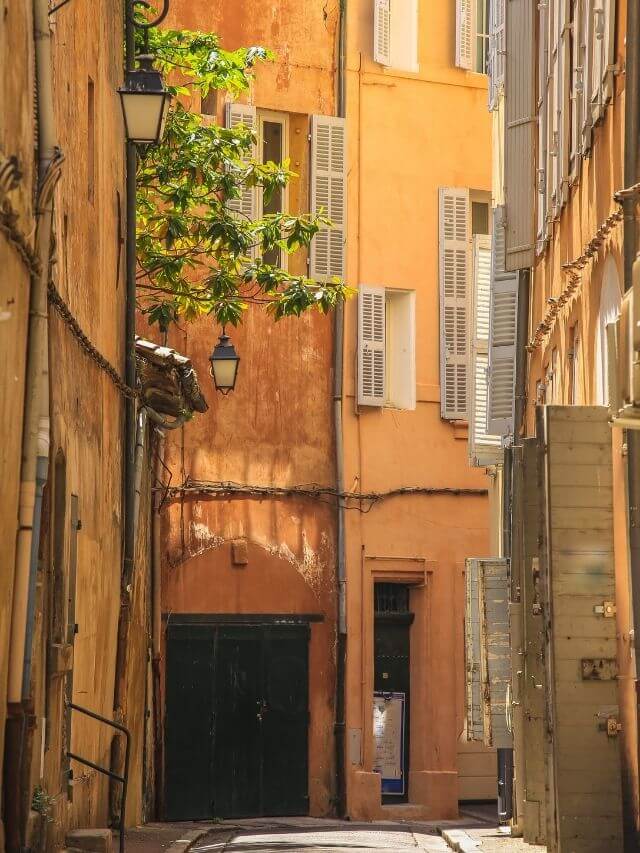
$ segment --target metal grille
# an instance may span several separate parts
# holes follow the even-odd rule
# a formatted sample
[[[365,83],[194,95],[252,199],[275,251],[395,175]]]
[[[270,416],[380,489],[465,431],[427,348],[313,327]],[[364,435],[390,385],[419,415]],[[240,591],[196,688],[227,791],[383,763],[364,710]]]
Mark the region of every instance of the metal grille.
[[[394,583],[376,583],[374,587],[374,601],[376,613],[409,613],[409,588],[405,585]]]

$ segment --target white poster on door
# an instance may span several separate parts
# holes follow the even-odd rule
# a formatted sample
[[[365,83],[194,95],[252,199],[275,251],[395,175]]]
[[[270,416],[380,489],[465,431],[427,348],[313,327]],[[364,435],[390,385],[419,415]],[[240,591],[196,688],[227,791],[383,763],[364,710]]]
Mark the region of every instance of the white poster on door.
[[[376,692],[374,695],[373,712],[374,755],[373,766],[374,771],[382,774],[383,792],[386,787],[385,782],[397,783],[391,786],[394,790],[398,782],[403,779],[404,716],[405,702],[405,694],[398,692],[388,693]]]

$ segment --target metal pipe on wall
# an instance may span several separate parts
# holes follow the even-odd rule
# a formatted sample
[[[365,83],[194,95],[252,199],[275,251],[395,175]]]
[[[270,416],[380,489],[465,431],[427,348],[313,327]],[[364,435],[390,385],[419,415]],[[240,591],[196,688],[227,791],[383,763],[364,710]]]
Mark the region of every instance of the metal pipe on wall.
[[[345,706],[347,631],[346,608],[346,567],[345,514],[344,501],[337,497],[337,606],[338,614],[336,661],[335,742],[337,812],[342,817],[346,812],[346,790],[345,745],[346,735]],[[343,407],[344,304],[339,302],[334,313],[334,355],[333,359],[334,387],[335,474],[337,492],[344,492]],[[346,28],[347,0],[340,0],[338,34],[337,93],[337,112],[340,117],[346,117]]]

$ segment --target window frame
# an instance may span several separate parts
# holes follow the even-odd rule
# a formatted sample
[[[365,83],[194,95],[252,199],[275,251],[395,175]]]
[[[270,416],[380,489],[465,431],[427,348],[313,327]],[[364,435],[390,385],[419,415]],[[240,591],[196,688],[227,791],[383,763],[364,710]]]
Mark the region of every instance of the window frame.
[[[259,163],[264,164],[264,126],[265,122],[282,125],[282,154],[280,164],[289,158],[289,132],[290,124],[289,113],[265,109],[258,107],[256,113],[257,158]],[[257,191],[256,208],[257,218],[262,219],[264,212],[264,205],[263,192]],[[289,188],[286,184],[282,189],[282,213],[289,213]],[[288,254],[281,250],[278,267],[286,271],[288,268]]]

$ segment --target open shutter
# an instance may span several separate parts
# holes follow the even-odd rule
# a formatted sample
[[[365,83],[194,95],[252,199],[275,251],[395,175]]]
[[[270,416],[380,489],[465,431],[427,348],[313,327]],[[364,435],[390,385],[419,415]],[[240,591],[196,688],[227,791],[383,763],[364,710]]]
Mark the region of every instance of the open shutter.
[[[346,128],[344,119],[331,116],[313,115],[311,119],[311,210],[315,213],[323,212],[332,222],[332,227],[321,227],[312,240],[310,252],[310,277],[318,281],[329,281],[335,278],[343,279],[345,274],[346,208]]]
[[[535,212],[534,137],[536,130],[536,109],[534,75],[534,23],[537,4],[532,0],[509,0],[506,7],[505,120],[505,196],[507,231],[506,236],[506,266],[510,271],[532,266],[534,258],[534,216]]]
[[[475,558],[468,558],[466,562],[465,578],[466,582],[465,633],[466,709],[466,736],[468,741],[484,741],[484,717],[483,708],[481,648],[480,639],[480,609],[479,560]]]
[[[490,5],[490,36],[489,59],[489,111],[497,108],[500,94],[504,87],[505,49],[505,0],[494,0]]]
[[[512,748],[512,737],[507,726],[507,707],[508,689],[511,678],[511,660],[509,614],[509,561],[505,558],[479,560],[479,572],[481,607],[480,612],[481,653],[484,714],[484,745],[500,748]]]
[[[548,10],[546,4],[539,4],[538,13],[538,99],[537,103],[538,117],[537,176],[536,188],[537,192],[537,253],[542,252],[546,244],[548,233],[547,205],[548,191],[548,106],[549,95],[547,81],[548,73]]]
[[[472,365],[470,373],[470,409],[469,456],[471,466],[485,466],[495,464],[501,457],[501,438],[497,435],[490,435],[487,430],[488,356],[490,294],[491,262],[491,242],[489,236],[479,235],[474,238],[473,257],[473,340],[471,349]]]
[[[467,189],[441,188],[439,193],[440,317],[441,343],[440,361],[441,373],[441,411],[443,419],[466,420],[468,416],[468,387],[470,331],[469,327],[470,233],[469,195]]]
[[[389,66],[391,62],[391,15],[390,0],[374,0],[374,60],[382,65]]]
[[[582,42],[581,47],[583,58],[582,89],[582,152],[584,156],[589,152],[591,145],[593,123],[591,103],[593,72],[594,13],[593,5],[595,0],[583,0],[583,8],[581,38]]]
[[[568,199],[569,177],[569,163],[571,102],[570,98],[571,94],[571,30],[569,14],[569,5],[572,0],[560,0],[558,11],[558,77],[557,88],[558,132],[558,183],[557,196],[559,205],[563,206]]]
[[[505,271],[505,252],[504,248],[505,232],[502,219],[503,207],[494,208],[492,266],[490,304],[489,358],[488,417],[487,425],[489,434],[502,436],[513,434],[517,320],[518,274]]]
[[[549,820],[548,850],[621,852],[623,847],[620,749],[617,742],[618,696],[616,620],[605,604],[615,601],[612,448],[608,408],[592,406],[544,406],[537,409],[537,434],[545,457],[542,486],[544,494],[545,538],[543,555],[546,687],[546,719]]]
[[[472,70],[473,58],[473,25],[472,0],[456,0],[456,66],[468,70]]]
[[[385,289],[360,285],[358,294],[358,404],[363,405],[380,407],[384,405],[386,392],[385,385],[386,372],[385,359]]]
[[[226,104],[226,124],[230,129],[242,124],[256,133],[256,107],[249,105],[232,102]],[[240,197],[236,199],[229,199],[227,203],[228,208],[253,221],[257,218],[257,188],[245,186]],[[255,159],[257,155],[255,143],[250,154],[250,159]]]
[[[581,133],[583,100],[582,96],[584,63],[582,29],[583,23],[583,0],[571,0],[573,12],[572,16],[573,24],[570,36],[572,41],[571,91],[571,131],[569,165],[569,172],[571,180],[576,180],[579,176],[581,168],[582,135]]]

